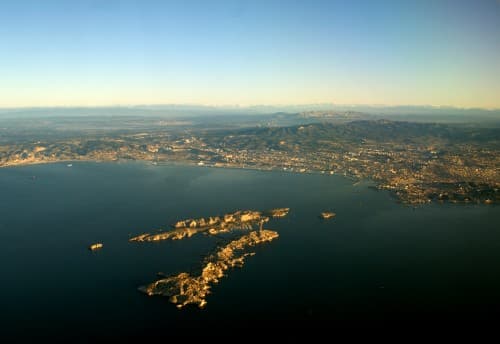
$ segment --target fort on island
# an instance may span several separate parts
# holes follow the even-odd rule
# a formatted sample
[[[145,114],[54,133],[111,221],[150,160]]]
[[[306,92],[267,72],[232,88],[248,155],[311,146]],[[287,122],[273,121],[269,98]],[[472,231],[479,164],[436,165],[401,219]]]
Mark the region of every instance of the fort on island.
[[[250,248],[262,243],[273,241],[279,236],[278,232],[262,228],[263,224],[267,222],[272,218],[282,218],[288,214],[290,208],[277,208],[263,212],[251,210],[241,210],[221,216],[193,219],[187,219],[176,222],[171,230],[154,234],[145,233],[132,238],[128,241],[135,242],[151,242],[163,240],[178,240],[191,237],[196,234],[201,233],[212,235],[231,232],[237,230],[249,230],[245,234],[237,235],[230,238],[222,239],[224,243],[218,247],[215,251],[204,258],[200,269],[190,272],[184,272],[171,276],[159,273],[162,278],[147,285],[139,287],[138,290],[150,296],[157,295],[165,296],[180,309],[189,304],[194,304],[201,308],[205,307],[207,303],[206,299],[209,294],[212,285],[218,283],[229,269],[243,266],[246,258],[256,253],[248,251]],[[254,230],[257,225],[258,229]]]

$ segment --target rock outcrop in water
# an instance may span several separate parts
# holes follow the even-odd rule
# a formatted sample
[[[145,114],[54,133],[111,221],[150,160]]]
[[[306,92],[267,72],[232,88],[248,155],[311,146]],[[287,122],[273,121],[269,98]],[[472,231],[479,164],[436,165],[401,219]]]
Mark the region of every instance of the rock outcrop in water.
[[[188,237],[188,238],[200,232],[205,230],[198,228],[177,228],[170,231],[160,232],[155,234],[145,233],[134,237],[128,240],[131,242],[149,242],[165,240],[179,240]]]
[[[96,243],[94,244],[93,244],[89,246],[89,250],[94,251],[101,249],[103,246],[103,244],[101,243]]]
[[[173,225],[174,229],[157,233],[145,233],[134,237],[128,240],[134,242],[151,242],[165,240],[179,240],[187,237],[188,238],[199,233],[203,233],[211,235],[215,235],[221,233],[229,232],[236,229],[250,229],[255,225],[269,221],[269,217],[259,211],[247,210],[241,210],[233,213],[229,213],[222,216],[208,217],[209,218],[188,219],[179,221]],[[281,208],[272,210],[266,213],[273,217],[280,217],[285,216],[288,212],[288,208]]]
[[[325,211],[320,214],[320,217],[323,219],[328,219],[333,218],[337,215],[333,212]]]
[[[288,213],[290,209],[291,208],[274,208],[276,209],[272,209],[266,212],[266,215],[275,218],[285,217]]]
[[[257,231],[253,231],[219,248],[214,254],[210,255],[206,258],[205,263],[199,275],[192,275],[186,272],[181,273],[177,275],[164,278],[138,289],[148,295],[161,295],[169,297],[169,300],[179,308],[181,308],[189,304],[194,304],[202,308],[207,304],[206,298],[210,291],[211,285],[219,282],[220,278],[224,277],[226,271],[231,268],[236,267],[242,267],[247,256],[255,255],[254,253],[245,251],[250,247],[266,242],[270,242],[279,236],[277,232],[269,230],[261,230]]]

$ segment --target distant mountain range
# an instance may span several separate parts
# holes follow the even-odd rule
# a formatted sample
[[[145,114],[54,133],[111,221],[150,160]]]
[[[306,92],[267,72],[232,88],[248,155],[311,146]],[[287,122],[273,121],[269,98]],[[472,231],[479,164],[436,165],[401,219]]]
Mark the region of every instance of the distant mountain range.
[[[400,120],[434,122],[500,122],[500,109],[461,108],[449,107],[419,106],[389,106],[318,104],[282,106],[271,106],[263,105],[243,107],[239,106],[216,106],[194,105],[181,105],[172,104],[166,105],[117,106],[105,107],[57,107],[35,108],[8,108],[0,109],[0,118],[32,118],[92,116],[146,116],[175,118],[182,117],[219,116],[267,115],[279,113],[302,114],[306,116],[326,119],[343,114],[348,114],[355,119],[368,119],[387,118],[395,120]]]

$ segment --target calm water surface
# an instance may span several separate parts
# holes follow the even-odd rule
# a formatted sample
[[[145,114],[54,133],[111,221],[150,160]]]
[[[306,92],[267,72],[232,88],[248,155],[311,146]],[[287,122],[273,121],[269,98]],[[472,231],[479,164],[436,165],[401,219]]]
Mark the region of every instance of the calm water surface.
[[[278,323],[283,325],[330,324],[349,324],[356,321],[389,322],[393,319],[407,319],[474,316],[495,317],[500,307],[500,212],[497,206],[428,205],[416,209],[398,204],[388,193],[374,190],[363,184],[355,186],[344,177],[180,166],[154,166],[143,163],[73,163],[73,167],[57,164],[0,169],[0,254],[2,283],[0,296],[2,333],[8,335],[35,333],[83,335],[102,335],[176,332],[186,327],[197,328],[222,321],[235,326]],[[131,235],[164,227],[182,218],[209,216],[242,209],[263,210],[275,207],[291,207],[289,217],[270,221],[265,227],[279,231],[281,237],[269,244],[257,247],[243,268],[232,270],[213,290],[205,310],[190,307],[179,311],[163,297],[147,297],[136,290],[138,286],[153,281],[159,271],[172,274],[198,267],[202,256],[214,249],[217,239],[201,236],[179,241],[150,244],[132,244],[127,241]],[[330,221],[319,220],[319,212],[332,209],[338,216]],[[89,243],[104,242],[104,249],[93,253],[87,250]]]

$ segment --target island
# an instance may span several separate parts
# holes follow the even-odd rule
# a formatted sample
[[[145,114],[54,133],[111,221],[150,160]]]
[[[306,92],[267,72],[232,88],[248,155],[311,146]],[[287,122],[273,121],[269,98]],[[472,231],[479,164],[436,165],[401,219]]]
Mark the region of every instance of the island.
[[[130,239],[131,242],[142,242],[168,240],[178,240],[191,237],[195,234],[201,233],[212,235],[231,232],[237,236],[220,238],[227,243],[219,246],[215,251],[204,258],[200,269],[192,272],[182,272],[176,275],[170,276],[163,273],[158,273],[162,278],[147,285],[139,287],[138,290],[150,296],[157,295],[165,296],[180,309],[189,304],[194,304],[201,308],[205,307],[207,303],[206,298],[210,293],[211,285],[218,283],[229,269],[243,266],[246,258],[256,253],[248,251],[250,248],[260,244],[270,242],[279,237],[278,232],[262,228],[263,224],[269,221],[269,216],[276,218],[282,218],[288,214],[289,208],[277,208],[265,212],[250,210],[240,210],[220,216],[181,220],[172,225],[172,230],[154,234],[145,233]],[[233,231],[238,230],[249,230],[241,235]],[[253,227],[258,225],[258,229],[254,231]]]
[[[274,208],[276,209],[272,209],[266,212],[265,214],[271,217],[276,218],[285,217],[288,213],[290,209],[291,208]]]
[[[207,257],[201,271],[197,274],[192,274],[187,272],[183,272],[174,276],[167,276],[148,285],[137,288],[149,296],[160,295],[169,297],[170,302],[174,303],[179,309],[189,304],[194,304],[201,308],[205,307],[207,303],[206,298],[210,293],[210,288],[212,284],[218,283],[220,279],[224,276],[225,271],[231,268],[243,266],[246,257],[254,255],[254,252],[246,252],[247,248],[266,242],[269,242],[279,237],[277,231],[264,230],[253,231],[221,247],[214,253]]]
[[[188,238],[196,234],[202,233],[210,235],[214,235],[222,233],[226,233],[238,229],[250,229],[257,224],[262,224],[269,221],[269,216],[274,217],[284,217],[288,212],[288,208],[272,209],[264,213],[259,211],[249,210],[240,210],[232,213],[228,213],[224,215],[205,218],[189,219],[181,220],[172,225],[173,229],[166,231],[161,231],[157,233],[144,233],[133,237],[128,240],[131,242],[152,242],[164,240],[179,240],[187,237]]]
[[[94,251],[98,250],[103,248],[103,244],[101,243],[94,243],[89,246],[89,250]]]
[[[323,219],[329,219],[334,217],[337,215],[333,212],[325,211],[320,214],[320,217]]]

